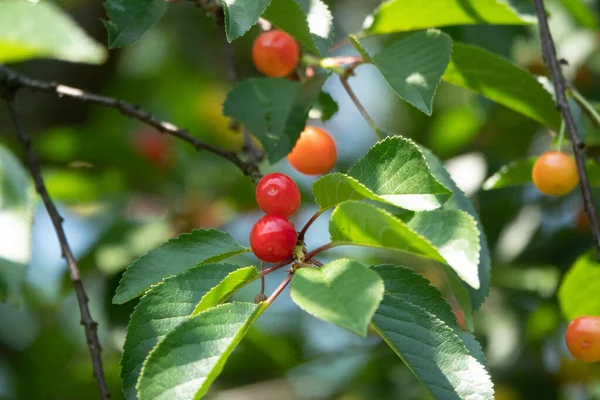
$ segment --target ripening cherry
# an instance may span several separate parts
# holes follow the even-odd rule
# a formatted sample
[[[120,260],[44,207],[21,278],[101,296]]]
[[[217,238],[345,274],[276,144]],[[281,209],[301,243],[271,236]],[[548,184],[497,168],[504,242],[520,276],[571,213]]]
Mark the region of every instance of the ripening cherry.
[[[300,192],[295,182],[287,175],[279,173],[272,173],[263,177],[259,182],[256,188],[256,199],[259,206],[266,214],[276,214],[284,216],[289,216],[296,212],[300,205],[301,200],[300,196]]]
[[[558,151],[551,151],[540,156],[533,166],[532,175],[532,179],[534,184],[539,191],[545,194],[555,196],[565,195],[575,188],[579,182],[579,178],[575,162],[570,156]]]
[[[567,346],[572,355],[578,359],[587,362],[595,362],[600,361],[600,316],[582,316],[572,321],[568,326],[565,337]]]
[[[318,175],[327,173],[333,168],[336,162],[337,152],[335,143],[329,134],[324,130],[314,126],[307,126],[301,135],[291,153],[287,157],[290,164],[297,170],[302,173],[309,175]]]
[[[297,233],[294,226],[286,217],[279,215],[266,215],[257,221],[250,233],[250,245],[256,257],[263,261],[271,263],[276,263],[284,260],[293,254],[297,239]]]
[[[170,160],[172,151],[167,135],[151,130],[140,130],[135,132],[132,139],[134,148],[136,151],[155,165],[161,167],[167,164]]]
[[[254,42],[252,50],[252,55],[253,61],[257,69],[262,73],[271,77],[284,77],[288,75],[295,69],[299,59],[300,50],[298,45],[294,38],[284,31],[277,30],[273,30],[261,34]]]

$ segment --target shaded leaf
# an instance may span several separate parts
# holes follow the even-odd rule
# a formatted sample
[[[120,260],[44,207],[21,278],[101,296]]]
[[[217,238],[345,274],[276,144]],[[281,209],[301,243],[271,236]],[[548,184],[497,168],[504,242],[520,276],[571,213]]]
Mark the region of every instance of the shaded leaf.
[[[489,0],[466,1],[462,0],[388,0],[376,9],[374,13],[367,18],[364,23],[365,32],[369,34],[379,34],[404,31],[417,30],[436,27],[459,25],[484,24],[518,25],[536,23],[535,13],[531,4],[523,0],[511,0],[507,1]]]
[[[366,337],[369,323],[383,296],[384,287],[381,278],[374,272],[356,261],[345,259],[338,259],[319,268],[302,268],[297,270],[292,279],[291,294],[292,300],[302,309],[312,315],[325,321],[333,323],[345,328],[358,335]]]
[[[595,13],[581,0],[560,0],[563,5],[571,14],[579,24],[587,28],[592,29],[598,29],[598,19]]]
[[[262,16],[280,29],[285,31],[291,35],[304,46],[310,50],[322,56],[326,55],[332,40],[333,31],[332,24],[332,16],[326,4],[320,0],[271,0],[271,3]]]
[[[442,400],[467,399],[493,399],[493,385],[484,364],[481,349],[472,336],[458,331],[456,321],[448,305],[436,289],[427,285],[423,278],[418,277],[409,269],[387,265],[373,268],[384,278],[385,295],[373,319],[374,327],[386,342],[398,355],[424,385],[433,398]]]
[[[175,328],[157,345],[144,364],[137,388],[140,400],[189,400],[201,398],[222,370],[228,358],[251,326],[265,308],[265,302],[259,305],[235,302],[214,307],[195,315]]]
[[[479,47],[455,42],[453,46],[452,59],[442,79],[452,84],[469,89],[543,124],[552,129],[558,130],[560,125],[560,116],[556,108],[552,96],[533,75],[508,61],[489,52]]]
[[[1,0],[0,5],[0,62],[5,63],[26,61],[24,60],[44,58],[73,62],[100,64],[106,60],[107,53],[103,46],[94,40],[67,14],[51,2],[41,2],[34,4],[30,2],[18,0]]]
[[[402,39],[371,56],[373,62],[392,89],[398,96],[428,115],[432,115],[433,100],[437,87],[450,61],[452,50],[452,41],[449,36],[437,30],[427,30]]]
[[[109,48],[123,47],[131,44],[139,39],[152,27],[161,19],[167,8],[168,3],[164,0],[106,0],[104,5],[109,20],[103,22],[108,31],[109,37],[108,44]]]
[[[318,96],[316,102],[311,110],[310,109],[309,117],[313,119],[321,119],[322,122],[326,122],[338,112],[339,108],[337,102],[333,99],[329,93],[321,91]]]
[[[206,264],[191,269],[178,275],[166,279],[157,285],[152,287],[141,299],[131,316],[124,345],[121,363],[121,377],[123,381],[123,393],[127,400],[137,400],[136,386],[144,361],[150,352],[160,340],[177,326],[188,319],[191,314],[200,312],[224,301],[240,286],[250,281],[258,275],[258,271],[253,267],[240,268],[230,264]]]
[[[225,28],[227,39],[230,42],[244,35],[258,20],[269,4],[271,0],[220,0],[224,11]]]
[[[230,91],[223,106],[223,113],[247,126],[263,145],[271,163],[275,163],[284,157],[291,151],[305,126],[309,111],[319,95],[321,88],[328,76],[319,74],[302,84],[284,79],[274,78],[257,78],[245,80],[237,84],[235,88]]]
[[[201,229],[180,235],[166,242],[137,259],[128,267],[122,277],[113,300],[114,304],[122,304],[140,295],[154,284],[159,282],[166,277],[180,273],[200,263],[207,262],[216,262],[249,251],[249,249],[243,247],[227,233],[212,229],[208,230]]]

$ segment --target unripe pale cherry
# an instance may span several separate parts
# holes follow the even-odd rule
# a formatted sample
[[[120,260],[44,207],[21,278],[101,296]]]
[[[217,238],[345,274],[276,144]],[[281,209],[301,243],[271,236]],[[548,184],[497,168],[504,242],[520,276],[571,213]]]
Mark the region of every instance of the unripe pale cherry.
[[[569,325],[566,332],[565,338],[568,349],[575,358],[587,362],[595,362],[600,361],[600,316],[582,316],[572,321]]]
[[[289,163],[297,170],[302,173],[309,175],[320,175],[329,172],[335,165],[337,156],[337,152],[335,143],[329,134],[322,129],[314,126],[307,126],[301,134],[292,151],[287,157]]]
[[[289,216],[296,212],[300,205],[301,200],[300,196],[300,192],[295,182],[287,175],[279,173],[272,173],[263,177],[259,182],[256,188],[256,199],[259,206],[266,214],[276,214],[284,216]]]
[[[279,215],[266,215],[258,220],[252,229],[250,235],[250,245],[256,257],[263,261],[271,263],[276,263],[284,260],[292,255],[297,242],[297,233],[294,226],[286,217]]]
[[[284,31],[277,30],[273,30],[261,34],[254,42],[252,50],[252,57],[256,68],[262,73],[271,77],[284,77],[288,75],[295,69],[299,59],[300,50],[298,45],[294,38]]]
[[[532,179],[534,184],[539,191],[547,195],[558,196],[565,195],[575,188],[579,182],[579,178],[575,161],[570,156],[558,151],[552,151],[543,154],[536,161],[532,170]]]

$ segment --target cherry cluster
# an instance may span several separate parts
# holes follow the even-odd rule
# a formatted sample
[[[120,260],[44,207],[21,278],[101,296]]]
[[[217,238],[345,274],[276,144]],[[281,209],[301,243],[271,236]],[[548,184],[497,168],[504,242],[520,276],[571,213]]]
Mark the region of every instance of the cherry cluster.
[[[293,254],[297,241],[297,233],[295,227],[287,218],[298,210],[301,202],[300,192],[296,184],[289,176],[279,173],[272,173],[263,177],[259,182],[256,188],[256,199],[260,208],[267,214],[258,220],[253,227],[250,234],[250,245],[256,257],[265,262],[274,263],[284,261]]]

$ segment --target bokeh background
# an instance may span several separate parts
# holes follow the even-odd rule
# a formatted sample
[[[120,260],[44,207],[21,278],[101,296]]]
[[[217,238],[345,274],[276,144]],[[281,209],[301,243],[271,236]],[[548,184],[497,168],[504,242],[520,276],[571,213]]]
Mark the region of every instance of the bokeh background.
[[[485,349],[499,400],[536,399],[600,399],[599,367],[574,361],[562,341],[567,322],[559,311],[555,294],[561,278],[577,257],[591,247],[591,234],[582,213],[579,192],[558,199],[542,196],[531,186],[482,192],[481,183],[505,163],[549,150],[555,134],[525,117],[467,91],[441,82],[431,118],[395,97],[373,66],[361,66],[350,83],[373,117],[385,130],[406,136],[431,148],[442,159],[461,188],[473,199],[480,213],[493,257],[493,285],[488,300],[475,318],[475,332]],[[169,238],[196,228],[220,228],[247,246],[250,228],[259,216],[251,182],[228,162],[171,138],[166,138],[111,110],[23,90],[17,103],[43,163],[45,180],[65,219],[67,236],[80,262],[94,317],[99,323],[105,368],[114,399],[120,399],[119,359],[128,319],[137,301],[118,306],[110,303],[121,274],[132,260]],[[238,348],[206,398],[220,400],[427,399],[417,379],[376,335],[366,340],[305,314],[291,302],[287,290],[259,321]],[[112,50],[105,65],[92,66],[50,61],[34,61],[13,65],[17,70],[39,79],[56,81],[138,104],[160,118],[189,129],[198,138],[236,151],[242,144],[241,134],[230,129],[228,120],[221,115],[221,104],[233,83],[227,78],[223,32],[190,1],[172,4],[165,18],[139,41],[126,49]],[[32,256],[22,293],[12,292],[8,302],[0,305],[0,400],[84,400],[98,397],[74,295],[49,218],[42,206],[37,207],[33,231]],[[569,61],[564,73],[588,99],[600,100],[600,32],[584,27],[570,15],[560,1],[548,0],[552,28],[561,56]],[[471,26],[443,29],[456,40],[477,44],[538,74],[545,75],[536,27]],[[339,84],[335,76],[324,87],[339,104],[340,111],[324,125],[337,142],[339,155],[336,170],[344,171],[377,140]],[[327,0],[334,16],[336,40],[361,29],[362,21],[380,2],[373,0]],[[79,0],[58,1],[98,42],[107,43],[102,3]],[[303,207],[292,219],[300,227],[317,210],[309,191],[313,178],[299,175],[283,160],[275,165],[262,165],[263,172],[278,171],[291,175],[302,189]],[[233,44],[240,79],[258,75],[250,59],[251,43],[258,33],[257,27]],[[398,255],[344,247],[323,256],[351,255],[370,263],[399,262]],[[0,141],[22,158],[6,109],[0,109]],[[135,144],[151,137],[166,148],[166,156],[155,162],[141,155]],[[326,214],[309,230],[308,248],[328,242]],[[434,266],[423,265],[419,271],[445,291],[444,275]],[[394,37],[377,37],[366,41],[373,48],[383,47]],[[283,272],[268,276],[267,291],[273,290],[283,278]],[[237,297],[251,301],[259,286],[245,288]],[[247,256],[232,260],[241,265],[257,264],[254,258]],[[11,226],[0,226],[0,241],[10,237]],[[354,55],[352,48],[341,47],[335,55]],[[594,0],[587,3],[598,16],[600,7]]]

